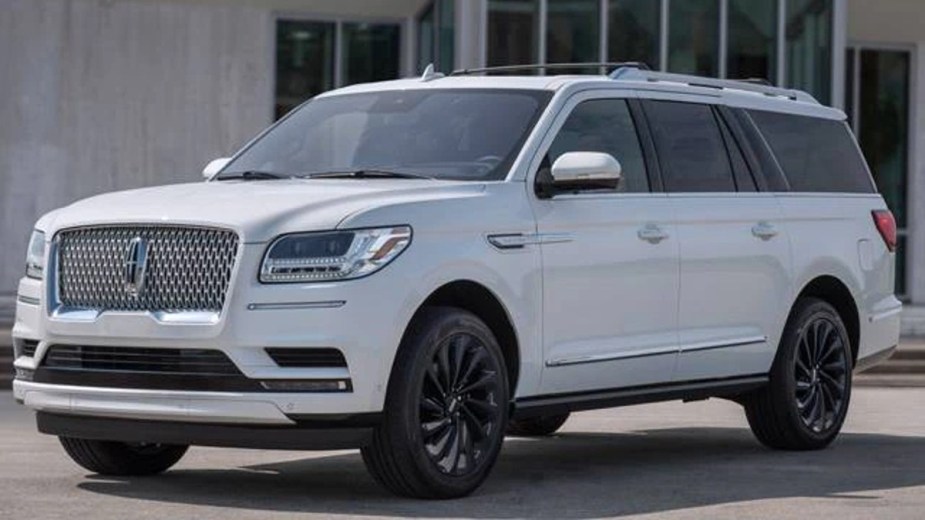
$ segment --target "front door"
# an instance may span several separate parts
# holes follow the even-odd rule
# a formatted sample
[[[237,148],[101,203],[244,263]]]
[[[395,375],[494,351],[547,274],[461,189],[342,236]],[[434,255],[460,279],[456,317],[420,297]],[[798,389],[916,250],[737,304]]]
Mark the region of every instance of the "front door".
[[[678,240],[669,199],[664,193],[651,193],[645,156],[636,125],[641,113],[633,100],[583,93],[570,100],[541,148],[541,156],[537,158],[537,175],[542,175],[563,153],[577,151],[606,152],[622,163],[623,179],[616,190],[557,194],[549,199],[533,198],[543,265],[543,335],[545,362],[541,386],[545,394],[634,386],[670,381],[677,354],[677,306],[679,261]],[[533,183],[528,181],[528,189],[533,191]]]

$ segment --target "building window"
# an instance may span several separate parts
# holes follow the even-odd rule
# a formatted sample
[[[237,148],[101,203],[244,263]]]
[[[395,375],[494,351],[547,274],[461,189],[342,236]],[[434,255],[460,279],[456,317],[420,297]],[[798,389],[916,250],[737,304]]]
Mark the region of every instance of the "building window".
[[[718,75],[719,49],[719,0],[674,0],[669,3],[669,15],[668,70],[679,73],[695,74],[705,76],[714,76]]]
[[[786,17],[787,81],[790,86],[810,92],[822,103],[828,104],[831,98],[832,54],[833,13],[832,0],[787,0]]]
[[[276,60],[275,117],[279,118],[307,99],[335,86],[334,73],[334,54],[336,23],[303,21],[279,21],[277,25],[276,44]]]
[[[539,0],[489,0],[488,7],[487,64],[491,66],[539,63],[538,41],[539,31]]]
[[[401,25],[397,23],[360,23],[344,21],[278,20],[276,26],[276,51],[274,116],[278,119],[306,100],[327,90],[355,83],[393,79],[399,78],[401,67]]]
[[[455,52],[455,0],[435,0],[426,6],[417,19],[418,72],[422,73],[428,64],[434,64],[436,70],[447,73],[451,72],[454,68]]]
[[[853,126],[878,188],[896,219],[899,237],[896,258],[896,294],[907,295],[906,269],[908,226],[908,181],[910,174],[909,148],[910,144],[910,119],[912,68],[912,56],[910,51],[898,49],[848,48],[846,66],[847,78],[846,97],[850,102],[847,107],[849,121]]]
[[[393,24],[344,23],[342,30],[342,51],[341,55],[343,75],[342,85],[366,82],[396,79],[400,73],[400,26]]]
[[[777,83],[777,50],[778,2],[774,0],[728,0],[728,17],[726,22],[728,27],[727,68],[727,77],[736,79],[759,78],[766,79],[773,83]]]
[[[657,69],[660,63],[659,54],[661,15],[661,2],[650,0],[609,0],[608,5],[608,60],[620,62],[627,61],[637,61],[645,63],[651,68]]]
[[[601,62],[600,51],[600,0],[547,0],[546,62],[551,63]]]

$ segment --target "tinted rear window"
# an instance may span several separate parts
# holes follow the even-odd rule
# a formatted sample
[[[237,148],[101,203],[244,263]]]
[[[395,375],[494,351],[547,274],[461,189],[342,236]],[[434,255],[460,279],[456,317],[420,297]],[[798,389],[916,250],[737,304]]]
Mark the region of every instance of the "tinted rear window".
[[[653,132],[660,160],[664,167],[662,173],[666,191],[671,192],[735,192],[736,188],[725,145],[712,109],[709,105],[662,101],[648,101],[645,105]]]
[[[870,193],[875,191],[861,154],[844,122],[796,115],[751,110],[749,114],[769,144],[789,182],[791,191],[802,192]]]

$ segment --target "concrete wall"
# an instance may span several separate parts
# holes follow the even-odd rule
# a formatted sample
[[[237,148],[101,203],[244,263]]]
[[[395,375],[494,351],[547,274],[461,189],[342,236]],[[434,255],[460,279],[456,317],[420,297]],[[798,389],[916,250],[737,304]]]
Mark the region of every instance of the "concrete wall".
[[[22,273],[25,246],[34,221],[46,211],[100,192],[198,179],[202,166],[211,158],[229,154],[272,121],[274,18],[276,14],[323,18],[402,19],[406,27],[428,0],[0,0],[0,219],[0,321],[8,319],[16,282]],[[406,60],[411,63],[413,33],[406,31]]]
[[[922,105],[925,101],[925,23],[925,0],[849,0],[848,19],[848,43],[893,46],[912,49],[912,105],[910,142],[912,150],[908,197],[908,224],[909,228],[908,247],[908,262],[911,267],[907,284],[912,302],[918,305],[925,304],[925,109]]]

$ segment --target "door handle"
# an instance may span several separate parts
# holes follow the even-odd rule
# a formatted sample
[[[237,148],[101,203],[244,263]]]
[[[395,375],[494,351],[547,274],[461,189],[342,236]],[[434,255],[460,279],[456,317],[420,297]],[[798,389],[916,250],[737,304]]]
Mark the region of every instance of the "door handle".
[[[771,239],[776,236],[778,232],[775,227],[771,224],[767,222],[760,222],[752,227],[751,231],[754,236],[761,239],[766,241]]]
[[[669,238],[669,234],[666,232],[659,226],[655,224],[648,224],[639,230],[637,234],[639,238],[652,244],[657,244],[663,240]]]

